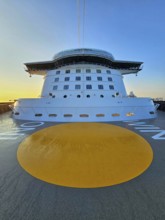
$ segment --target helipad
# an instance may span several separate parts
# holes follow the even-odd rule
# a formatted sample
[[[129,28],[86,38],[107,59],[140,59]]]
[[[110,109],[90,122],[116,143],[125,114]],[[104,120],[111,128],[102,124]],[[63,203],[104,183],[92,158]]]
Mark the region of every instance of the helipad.
[[[145,171],[151,163],[153,156],[152,150],[149,144],[140,136],[133,132],[121,127],[113,125],[98,123],[71,123],[53,126],[52,126],[39,131],[26,138],[20,145],[17,153],[18,161],[25,170],[33,176],[44,181],[55,184],[65,186],[85,188],[91,188],[115,185],[132,179]]]
[[[79,151],[75,154],[71,154],[76,145],[67,145],[66,126],[75,124],[68,124],[46,123],[40,121],[36,122],[30,121],[15,121],[11,119],[9,113],[0,116],[0,219],[7,220],[26,220],[33,219],[45,220],[49,219],[70,220],[121,220],[125,219],[130,220],[162,220],[165,216],[165,137],[165,116],[164,112],[158,112],[158,118],[153,120],[144,120],[128,122],[108,123],[101,124],[100,131],[95,135],[88,132],[87,127],[85,133],[90,139],[90,143],[82,149],[80,144]],[[51,144],[51,139],[57,144],[57,139],[60,140],[57,150],[61,150],[61,153],[66,153],[71,158],[69,163],[66,157],[64,167],[57,166],[57,162],[52,164],[58,172],[65,169],[65,175],[56,176],[61,180],[57,183],[57,179],[51,183],[46,179],[42,179],[38,172],[34,174],[26,171],[30,163],[32,172],[37,169],[38,163],[40,161],[40,168],[43,167],[45,162],[50,162],[50,158],[44,161],[47,156],[51,155],[51,151],[45,150],[49,152],[42,161],[38,143],[50,148],[57,145]],[[110,167],[116,169],[106,170],[105,162],[110,165],[109,159],[114,159],[110,156],[111,152],[116,154],[118,161],[118,167],[121,172],[116,177],[121,179],[117,181],[112,177],[112,171],[117,171],[117,165]],[[125,157],[119,158],[118,152],[113,146],[118,144],[120,150],[126,149],[127,150],[134,149],[134,154],[125,154],[127,159],[122,161]],[[78,173],[74,177],[74,181],[66,178],[81,168],[84,171],[82,185],[78,181]],[[40,160],[31,160],[27,161],[27,157],[31,157],[35,147],[39,155]],[[74,129],[73,137],[82,134],[79,130],[84,128],[79,126]],[[85,154],[91,155],[92,160],[88,160],[87,167],[85,164]],[[122,163],[132,163],[124,170],[124,165],[119,167],[120,159]],[[104,143],[98,135],[107,135],[106,140]],[[21,150],[21,160],[18,162],[17,157],[18,150]],[[19,162],[28,162],[28,166],[22,168]],[[112,131],[114,136],[118,137],[119,143],[112,139]],[[26,140],[34,144],[25,148]],[[50,131],[49,135],[49,142],[45,137],[46,131]],[[93,124],[94,134],[98,129],[97,124]],[[56,128],[60,128],[60,132],[58,138],[57,137]],[[88,141],[82,136],[80,136],[82,143]],[[143,160],[138,156],[140,152],[143,152]],[[124,133],[128,139],[120,138]],[[90,187],[87,183],[88,176],[90,180]],[[93,154],[93,148],[96,149],[97,154]],[[71,133],[71,129],[67,129],[67,133]],[[90,164],[89,169],[90,172],[85,172]],[[101,184],[99,177],[104,179]],[[81,167],[80,159],[84,161]],[[135,142],[137,148],[131,143]],[[73,158],[77,164],[74,166]],[[133,163],[135,158],[137,166]],[[126,174],[129,174],[128,178],[126,181]],[[130,148],[126,147],[129,142]],[[138,146],[139,141],[143,141]],[[119,131],[115,132],[116,127]],[[52,129],[53,135],[51,136],[51,131]],[[52,155],[58,152],[54,151]],[[68,174],[66,165],[68,165]],[[44,172],[43,177],[47,175]],[[153,152],[153,161],[152,158],[152,150]],[[112,178],[114,182],[110,182]],[[132,137],[129,141],[129,136]],[[40,172],[43,173],[43,168]],[[39,139],[36,138],[38,134]]]

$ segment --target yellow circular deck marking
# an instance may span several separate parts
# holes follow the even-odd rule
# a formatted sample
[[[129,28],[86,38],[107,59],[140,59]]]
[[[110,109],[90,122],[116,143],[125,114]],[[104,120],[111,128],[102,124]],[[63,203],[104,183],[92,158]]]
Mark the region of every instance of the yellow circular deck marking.
[[[46,128],[35,133],[25,139],[18,148],[17,157],[20,164],[28,173],[37,178],[47,182],[59,185],[72,187],[89,188],[109,186],[121,183],[132,179],[144,172],[148,168],[152,161],[153,157],[153,153],[149,144],[142,137],[127,129],[112,125],[99,123],[70,123],[68,124],[58,125]]]

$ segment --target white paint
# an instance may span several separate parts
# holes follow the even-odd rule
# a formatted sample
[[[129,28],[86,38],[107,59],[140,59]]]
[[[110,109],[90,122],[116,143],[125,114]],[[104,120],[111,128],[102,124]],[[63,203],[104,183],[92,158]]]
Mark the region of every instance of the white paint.
[[[16,128],[12,128],[11,131],[4,132],[0,132],[0,140],[14,140],[21,136],[24,136],[25,134],[24,132],[35,130],[37,126],[38,127],[44,125],[44,122],[27,122],[22,124],[21,123],[20,127]]]
[[[108,52],[92,49],[83,49],[83,57],[89,56],[89,50],[90,52],[90,56],[93,57],[93,64],[88,63],[78,63],[74,57],[78,55],[82,56],[82,50],[80,49],[75,50],[63,51],[60,56],[58,56],[52,61],[56,64],[66,56],[73,60],[73,64],[64,63],[60,66],[50,70],[39,70],[33,71],[28,68],[29,74],[45,75],[41,94],[41,98],[20,99],[14,104],[13,115],[15,119],[58,122],[104,122],[111,121],[136,120],[154,118],[156,117],[155,107],[153,101],[149,98],[139,98],[134,96],[132,97],[128,96],[126,90],[123,80],[123,75],[133,73],[137,73],[140,69],[136,68],[124,69],[118,68],[114,69],[104,65],[97,60],[97,57],[104,58],[111,63],[114,62]],[[82,88],[79,90],[75,88],[76,83]],[[89,116],[86,118],[81,117],[82,113]],[[69,81],[65,82],[65,76],[69,77]],[[98,113],[104,115],[103,117],[97,117]],[[77,81],[75,77],[79,76],[81,80]],[[85,73],[87,69],[91,69],[89,73]],[[70,117],[64,117],[68,114],[73,115]],[[92,78],[89,82],[87,78],[89,76]],[[101,75],[102,81],[97,80]],[[76,69],[82,70],[78,74]],[[102,89],[99,89],[99,85],[102,85]],[[114,117],[114,114],[118,114],[118,117]],[[98,74],[97,70],[100,70],[100,75]],[[66,84],[68,87],[67,91],[65,88]],[[69,70],[67,75],[65,70]],[[90,88],[86,85],[91,85],[91,90]],[[53,113],[57,117],[52,117]]]
[[[160,132],[165,131],[165,130],[140,130],[140,132],[144,132],[142,133],[149,132]]]
[[[136,122],[132,124],[127,124],[131,126],[132,126],[136,125],[134,126],[139,125],[148,126],[148,125],[144,125],[147,123],[143,122]],[[150,125],[149,126],[153,126],[154,125]]]
[[[152,139],[157,140],[165,140],[165,130],[162,130],[158,127],[153,126],[155,125],[147,125],[146,122],[134,122],[136,123],[127,124],[130,126],[140,126],[138,127],[133,127],[143,133],[150,133],[154,132],[158,133],[154,135],[153,134]]]
[[[20,127],[38,127],[43,125],[45,123],[43,122],[27,122],[25,123],[20,125]]]
[[[14,140],[18,138],[16,137],[9,137],[11,138],[7,137],[0,137],[0,140]]]
[[[161,132],[151,137],[156,140],[165,140],[165,136],[163,137],[161,136],[165,135],[165,130],[162,130]]]
[[[161,129],[158,127],[153,127],[155,126],[152,127],[149,126],[145,127],[135,127],[135,129],[140,129],[138,130],[143,129],[150,129],[154,130],[157,129]]]

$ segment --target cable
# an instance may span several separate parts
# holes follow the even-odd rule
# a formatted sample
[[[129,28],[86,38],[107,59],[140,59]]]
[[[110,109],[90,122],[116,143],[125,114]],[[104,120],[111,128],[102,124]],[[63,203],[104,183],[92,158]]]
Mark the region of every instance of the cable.
[[[80,0],[77,0],[77,16],[78,20],[77,23],[77,27],[78,41],[78,47],[80,47]]]
[[[82,43],[83,48],[84,46],[84,42],[85,28],[85,5],[86,7],[85,2],[86,4],[85,0],[83,2],[83,30]]]

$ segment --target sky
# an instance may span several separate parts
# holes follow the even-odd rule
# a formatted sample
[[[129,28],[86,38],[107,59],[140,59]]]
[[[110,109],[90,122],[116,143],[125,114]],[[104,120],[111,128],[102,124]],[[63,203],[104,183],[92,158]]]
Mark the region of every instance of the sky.
[[[35,98],[40,96],[44,80],[42,76],[29,76],[25,69],[24,63],[28,62],[45,61],[51,60],[55,54],[61,51],[80,47],[101,49],[112,53],[116,60],[140,61],[144,62],[142,71],[136,76],[133,74],[124,76],[124,81],[127,92],[133,91],[136,96],[156,98],[161,97],[165,100],[165,0],[85,0],[84,33],[83,32],[83,0],[4,0],[0,0],[0,101],[7,101],[22,98]],[[78,22],[78,1],[81,7],[80,14],[80,22]],[[78,34],[78,23],[80,23],[80,38]]]

